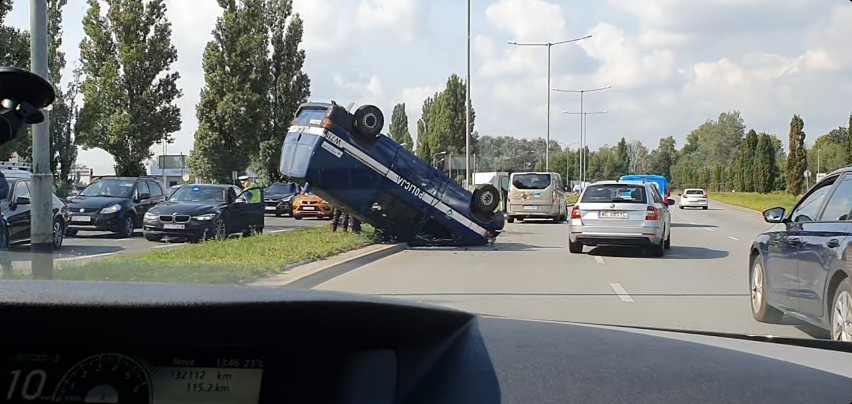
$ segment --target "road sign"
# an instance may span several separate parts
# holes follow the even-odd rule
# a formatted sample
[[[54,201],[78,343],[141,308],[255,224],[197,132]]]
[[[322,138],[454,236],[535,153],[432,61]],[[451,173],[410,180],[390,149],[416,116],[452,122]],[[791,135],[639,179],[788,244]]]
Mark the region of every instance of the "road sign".
[[[809,170],[805,170],[804,173],[804,177],[806,178],[810,178],[811,176],[811,172]]]

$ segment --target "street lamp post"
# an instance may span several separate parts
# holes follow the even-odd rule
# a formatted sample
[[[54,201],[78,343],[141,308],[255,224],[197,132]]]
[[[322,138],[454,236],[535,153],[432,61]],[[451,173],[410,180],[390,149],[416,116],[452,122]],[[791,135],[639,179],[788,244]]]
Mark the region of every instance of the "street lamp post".
[[[584,129],[581,133],[581,163],[582,161],[581,170],[581,183],[585,184],[586,180],[586,173],[587,169],[586,158],[586,152],[585,147],[587,147],[587,124],[586,119],[589,114],[605,114],[609,111],[581,112],[572,112],[564,111],[563,113],[581,116],[581,127]]]
[[[580,41],[591,37],[591,34],[583,37],[557,42],[535,43],[521,43],[514,41],[509,41],[507,44],[519,46],[547,46],[547,126],[546,141],[547,143],[545,161],[545,165],[546,171],[549,171],[549,153],[550,131],[550,109],[551,105],[550,101],[551,97],[550,95],[551,91],[551,46]]]
[[[163,186],[169,186],[165,169],[166,164],[167,148],[167,144],[174,142],[174,139],[170,138],[168,136],[163,139],[156,141],[157,144],[161,143],[163,146],[163,151],[162,158],[160,164],[160,168],[162,172],[163,182]]]
[[[574,145],[579,143],[579,141],[565,145],[565,144],[561,142],[557,142],[561,145],[564,145],[566,149],[565,151],[566,163],[566,173],[565,180],[568,181],[569,175],[569,170],[568,159],[570,146]]]
[[[465,110],[465,168],[466,174],[464,184],[469,187],[471,182],[471,171],[470,173],[471,157],[470,153],[471,127],[470,123],[471,117],[471,104],[470,100],[471,96],[471,86],[470,82],[471,78],[470,70],[471,62],[471,48],[470,44],[471,30],[471,0],[467,0],[467,49],[466,53],[467,57],[466,88],[466,94],[465,101],[466,103]]]
[[[584,94],[588,92],[600,91],[610,89],[612,87],[610,86],[588,89],[573,90],[565,89],[558,89],[554,88],[553,91],[573,93],[580,93],[580,113],[581,117],[580,122],[580,149],[582,150],[580,162],[581,168],[581,173],[585,173],[586,162],[585,159],[585,150],[586,146],[584,137],[585,129],[584,131],[585,120],[583,119],[584,105]],[[585,178],[581,178],[581,182],[585,182]]]

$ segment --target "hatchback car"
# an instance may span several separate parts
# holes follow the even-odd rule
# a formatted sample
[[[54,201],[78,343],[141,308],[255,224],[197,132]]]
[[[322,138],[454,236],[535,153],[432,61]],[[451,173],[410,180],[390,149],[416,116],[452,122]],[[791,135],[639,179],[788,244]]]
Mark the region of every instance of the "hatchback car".
[[[831,173],[811,188],[789,213],[782,206],[763,211],[764,220],[775,225],[759,235],[751,245],[749,260],[749,279],[752,314],[757,321],[769,323],[780,323],[784,313],[829,331],[833,340],[852,342],[852,260],[849,255],[852,248],[852,166]]]
[[[264,203],[266,213],[274,213],[276,217],[286,214],[293,217],[293,201],[297,195],[301,192],[301,187],[294,183],[287,183],[275,182],[265,189],[264,194]]]
[[[707,210],[709,205],[706,192],[702,189],[685,189],[683,193],[679,195],[680,199],[678,205],[679,209],[683,209],[687,207],[693,207],[700,208]]]
[[[309,193],[304,193],[295,197],[293,202],[292,211],[293,219],[300,220],[304,217],[331,218],[333,214],[333,208],[331,204],[315,194]]]
[[[611,245],[624,245],[645,247],[653,256],[663,256],[665,249],[669,248],[671,243],[671,217],[668,207],[674,204],[673,199],[663,198],[655,186],[648,182],[603,181],[589,185],[585,188],[578,201],[572,208],[569,223],[569,252],[574,253],[582,253],[584,246]]]
[[[134,229],[142,227],[143,216],[150,208],[166,199],[166,192],[164,186],[154,177],[102,177],[88,185],[78,196],[68,199],[68,209],[71,216],[70,225],[66,233],[73,236],[80,230],[86,230],[109,231],[117,233],[120,237],[132,237]]]

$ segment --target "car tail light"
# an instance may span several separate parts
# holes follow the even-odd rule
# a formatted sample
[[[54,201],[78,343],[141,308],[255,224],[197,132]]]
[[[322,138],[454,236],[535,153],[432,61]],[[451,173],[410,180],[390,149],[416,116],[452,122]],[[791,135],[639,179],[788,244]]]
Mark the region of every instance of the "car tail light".
[[[571,213],[571,219],[581,219],[580,210],[580,209],[578,205],[574,205],[572,208]]]
[[[647,208],[645,220],[658,220],[660,216],[659,215],[659,210],[655,207],[652,206]]]
[[[327,118],[322,121],[322,125],[321,125],[324,129],[331,130],[333,126],[333,122],[329,119]]]

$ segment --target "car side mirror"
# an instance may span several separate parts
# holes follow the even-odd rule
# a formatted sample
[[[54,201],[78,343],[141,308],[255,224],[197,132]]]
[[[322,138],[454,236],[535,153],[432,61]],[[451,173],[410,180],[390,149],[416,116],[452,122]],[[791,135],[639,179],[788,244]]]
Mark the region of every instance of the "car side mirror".
[[[674,199],[668,198],[666,198],[665,201],[665,205],[668,206],[673,206],[675,203]]]
[[[15,199],[15,205],[27,205],[31,203],[30,199],[31,198],[20,196]]]
[[[765,221],[769,223],[780,223],[784,222],[784,217],[786,212],[785,208],[781,207],[774,207],[763,211],[763,216]]]

